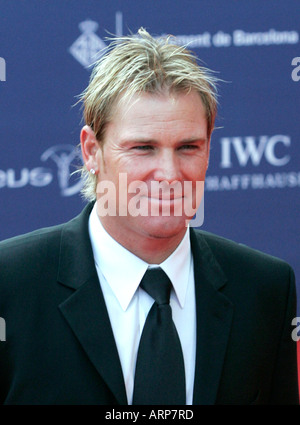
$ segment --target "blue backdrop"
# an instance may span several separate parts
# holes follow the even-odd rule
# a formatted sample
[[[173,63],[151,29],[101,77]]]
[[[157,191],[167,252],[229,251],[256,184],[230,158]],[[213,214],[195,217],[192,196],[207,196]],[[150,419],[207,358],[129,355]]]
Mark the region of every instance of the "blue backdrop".
[[[126,34],[143,26],[154,35],[170,33],[178,37],[178,43],[188,43],[207,67],[217,71],[217,76],[226,81],[220,85],[220,106],[217,124],[219,128],[213,133],[210,164],[206,184],[204,229],[224,236],[287,260],[293,267],[300,286],[299,236],[300,222],[300,155],[299,132],[300,92],[300,47],[299,28],[300,2],[293,0],[238,0],[194,0],[129,0],[125,1],[111,0],[0,0],[0,141],[1,145],[0,166],[0,240],[38,228],[66,221],[78,213],[85,204],[79,196],[80,182],[68,174],[74,169],[76,149],[82,124],[80,107],[73,107],[76,97],[88,84],[90,71],[87,67],[95,57],[97,51],[105,46],[107,33]]]

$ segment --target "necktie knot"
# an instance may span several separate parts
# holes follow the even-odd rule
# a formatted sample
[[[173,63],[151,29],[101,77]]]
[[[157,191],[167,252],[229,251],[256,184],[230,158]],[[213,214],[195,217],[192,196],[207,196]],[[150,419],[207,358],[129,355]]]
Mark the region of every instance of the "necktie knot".
[[[159,267],[155,268],[151,268],[147,270],[140,284],[141,288],[145,290],[155,301],[158,305],[169,304],[170,300],[170,295],[172,284],[166,273]]]

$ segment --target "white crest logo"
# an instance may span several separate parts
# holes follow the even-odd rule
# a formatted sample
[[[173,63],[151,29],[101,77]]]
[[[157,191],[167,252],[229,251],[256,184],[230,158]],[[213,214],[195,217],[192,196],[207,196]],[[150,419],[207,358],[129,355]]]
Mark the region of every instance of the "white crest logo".
[[[95,34],[99,26],[97,22],[91,20],[87,20],[80,23],[79,26],[80,31],[83,33],[72,45],[69,49],[70,52],[77,61],[87,68],[97,61],[105,52],[107,48],[106,43],[96,34]],[[115,34],[118,36],[122,36],[123,30],[123,19],[122,12],[116,12],[115,19],[115,27],[116,25]]]
[[[62,196],[71,196],[77,193],[81,190],[83,182],[80,180],[72,186],[70,186],[70,166],[72,162],[78,155],[78,150],[71,145],[58,145],[48,148],[41,156],[41,161],[48,161],[46,160],[51,159],[56,163],[58,170],[57,174],[59,187],[60,187]]]
[[[69,50],[76,60],[78,60],[84,67],[88,67],[98,59],[100,58],[106,48],[105,42],[99,37],[95,33],[99,26],[97,22],[89,20],[80,23],[79,26],[80,31],[83,33],[72,45]]]

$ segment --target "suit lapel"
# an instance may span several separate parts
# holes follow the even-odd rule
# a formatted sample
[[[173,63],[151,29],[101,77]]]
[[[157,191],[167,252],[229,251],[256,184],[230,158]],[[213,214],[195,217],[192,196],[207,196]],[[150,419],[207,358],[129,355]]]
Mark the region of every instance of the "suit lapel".
[[[93,365],[112,392],[118,403],[127,405],[126,391],[120,362],[110,322],[94,262],[92,250],[88,232],[88,218],[93,205],[89,204],[80,215],[65,225],[62,234],[60,260],[58,275],[58,282],[73,289],[72,295],[60,304],[59,308]],[[214,404],[216,398],[229,335],[233,311],[233,307],[230,302],[219,290],[227,283],[225,276],[203,236],[191,228],[191,242],[194,260],[195,287],[197,312],[197,332],[196,363],[193,404]]]
[[[215,403],[230,331],[233,312],[233,307],[231,303],[219,290],[226,284],[226,278],[222,270],[205,240],[201,234],[191,229],[191,243],[194,261],[195,290],[196,296],[197,324],[196,367],[195,372],[194,393],[193,404],[199,404],[210,405]]]
[[[118,403],[127,405],[126,391],[120,361],[105,303],[100,286],[94,262],[92,250],[88,233],[88,218],[93,205],[88,205],[80,215],[65,225],[62,235],[60,261],[58,276],[58,282],[75,290],[72,295],[59,305],[60,310],[94,366],[112,392]]]

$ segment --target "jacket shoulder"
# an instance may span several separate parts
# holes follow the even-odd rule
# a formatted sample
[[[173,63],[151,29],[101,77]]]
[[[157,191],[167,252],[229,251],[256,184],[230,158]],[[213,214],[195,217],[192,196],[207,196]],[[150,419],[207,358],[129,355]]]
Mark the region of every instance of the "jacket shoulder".
[[[51,227],[39,229],[32,232],[17,236],[0,242],[0,282],[9,280],[14,281],[17,277],[20,281],[27,276],[32,275],[45,269],[45,265],[53,264],[57,264],[59,256],[61,233],[64,225],[59,225]]]
[[[20,235],[7,239],[0,241],[0,258],[6,255],[9,255],[12,251],[15,253],[21,250],[25,255],[27,250],[33,250],[41,247],[41,245],[50,244],[54,242],[57,238],[59,239],[63,226],[63,224],[59,225],[38,229],[31,232]]]
[[[88,218],[93,205],[89,203],[80,214],[69,221],[65,223],[49,227],[39,229],[32,232],[4,240],[0,242],[0,283],[9,279],[16,280],[16,275],[19,280],[29,279],[29,276],[33,277],[38,275],[42,276],[46,273],[54,272],[58,267],[63,236],[67,234],[67,242],[71,247],[74,243],[75,236],[79,234],[79,239],[84,237],[88,239],[87,228]]]
[[[254,273],[269,271],[269,273],[276,275],[279,271],[283,271],[288,274],[293,273],[291,266],[284,260],[246,245],[209,232],[197,229],[194,229],[195,234],[198,241],[207,244],[215,257],[222,267],[224,269],[235,270],[248,272],[256,272]]]

